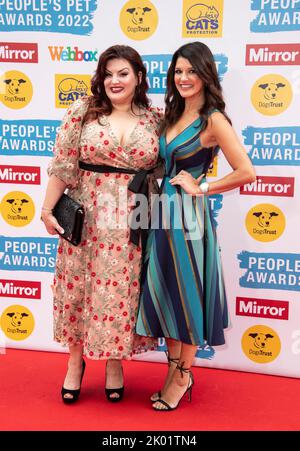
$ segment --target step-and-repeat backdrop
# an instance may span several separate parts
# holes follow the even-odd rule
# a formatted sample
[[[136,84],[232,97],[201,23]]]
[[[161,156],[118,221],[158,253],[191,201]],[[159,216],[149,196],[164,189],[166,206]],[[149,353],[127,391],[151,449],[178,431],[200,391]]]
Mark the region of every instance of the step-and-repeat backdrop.
[[[152,104],[162,107],[168,66],[173,52],[182,44],[197,40],[205,42],[213,52],[223,86],[229,114],[238,135],[256,168],[257,180],[229,193],[210,196],[221,249],[230,312],[231,324],[226,333],[226,345],[219,347],[204,346],[197,351],[195,365],[300,377],[300,282],[299,194],[300,136],[299,113],[300,71],[300,0],[140,0],[0,0],[0,245],[0,346],[3,353],[7,347],[59,351],[64,349],[52,340],[52,299],[51,288],[57,248],[57,238],[48,236],[40,220],[40,210],[47,182],[46,169],[51,157],[55,136],[66,108],[82,95],[89,94],[90,79],[95,70],[99,54],[112,44],[127,44],[139,50],[147,70]],[[211,181],[225,174],[231,169],[221,153],[210,171]],[[164,360],[164,341],[160,340],[159,351],[140,355],[139,359]]]

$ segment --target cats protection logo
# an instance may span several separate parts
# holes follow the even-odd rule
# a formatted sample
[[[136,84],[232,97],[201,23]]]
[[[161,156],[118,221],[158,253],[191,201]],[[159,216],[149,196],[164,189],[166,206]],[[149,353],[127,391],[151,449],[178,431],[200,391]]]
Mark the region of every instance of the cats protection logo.
[[[251,360],[257,363],[268,363],[276,359],[280,352],[281,348],[281,343],[279,337],[274,330],[266,326],[262,325],[257,325],[251,327],[247,329],[243,335],[242,340],[242,348],[245,355]]]
[[[271,116],[280,114],[288,108],[292,99],[292,89],[288,80],[282,76],[277,74],[270,74],[262,77],[256,81],[252,88],[251,95],[251,100],[254,107],[260,114]]]
[[[3,104],[8,107],[14,109],[19,109],[23,108],[28,105],[31,100],[33,93],[33,89],[32,84],[29,78],[23,73],[19,71],[8,71],[1,75],[0,80],[0,99]]]
[[[10,339],[18,341],[23,340],[29,337],[34,329],[34,318],[30,310],[20,305],[12,305],[5,309],[1,316],[1,327],[5,335]]]
[[[222,37],[223,13],[223,0],[211,0],[200,2],[193,0],[183,0],[182,27],[182,37],[199,37],[201,38],[206,37],[212,38],[215,37]]]
[[[55,103],[56,108],[68,108],[73,102],[82,97],[91,94],[90,87],[91,80],[91,76],[87,75],[61,74],[56,74],[55,77],[56,105]]]
[[[246,227],[248,232],[252,237],[258,241],[264,242],[268,242],[273,241],[277,239],[281,236],[284,231],[285,227],[285,217],[283,213],[279,208],[272,204],[258,204],[250,209],[246,217]]]
[[[157,11],[155,7],[150,1],[146,0],[143,1],[129,0],[123,7],[120,14],[120,26],[125,35],[131,39],[138,40],[143,40],[149,38],[156,30],[158,23],[158,15]]]
[[[23,192],[15,191],[10,192],[4,196],[0,204],[1,214],[4,220],[10,225],[16,227],[22,227],[28,225],[32,220],[35,214],[35,209],[34,204],[30,196]]]

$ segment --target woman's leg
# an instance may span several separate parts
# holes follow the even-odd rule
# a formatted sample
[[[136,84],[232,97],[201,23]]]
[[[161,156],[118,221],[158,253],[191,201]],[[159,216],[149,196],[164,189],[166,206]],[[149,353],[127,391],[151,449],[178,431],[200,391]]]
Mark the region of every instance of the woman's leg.
[[[166,378],[164,384],[163,388],[160,391],[153,394],[150,399],[154,402],[160,398],[162,396],[164,396],[164,394],[171,380],[173,373],[175,370],[176,366],[179,361],[181,353],[181,347],[182,343],[180,341],[169,338],[165,338],[168,351],[167,355],[168,357],[168,370]]]
[[[105,388],[108,389],[119,389],[123,387],[124,386],[123,375],[122,361],[117,359],[108,359],[106,365],[106,377]],[[109,394],[109,397],[113,399],[114,398],[120,398],[120,394],[116,392],[114,392]]]
[[[71,390],[76,390],[80,388],[80,382],[82,374],[82,367],[83,345],[69,345],[69,353],[68,370],[64,381],[63,388]],[[66,393],[63,398],[69,399],[73,398],[72,394]]]
[[[181,350],[179,362],[177,367],[173,372],[172,377],[161,399],[162,399],[168,404],[172,407],[176,407],[178,403],[186,391],[188,387],[192,385],[193,382],[192,377],[189,371],[180,371],[180,367],[188,370],[191,368],[197,350],[197,346],[191,345],[185,343],[181,343]],[[167,407],[158,401],[153,404],[153,408],[160,410],[167,409]]]

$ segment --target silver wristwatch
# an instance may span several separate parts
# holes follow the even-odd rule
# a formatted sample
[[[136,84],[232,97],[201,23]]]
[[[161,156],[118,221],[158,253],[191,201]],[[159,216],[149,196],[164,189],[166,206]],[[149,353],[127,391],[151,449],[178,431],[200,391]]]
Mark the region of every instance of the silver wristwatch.
[[[209,183],[207,182],[202,182],[199,186],[201,192],[204,194],[208,193],[209,189]]]

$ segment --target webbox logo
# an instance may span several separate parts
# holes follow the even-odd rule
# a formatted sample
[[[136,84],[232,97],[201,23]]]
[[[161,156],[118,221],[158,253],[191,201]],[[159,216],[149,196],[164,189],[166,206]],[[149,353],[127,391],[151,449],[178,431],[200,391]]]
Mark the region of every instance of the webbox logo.
[[[0,297],[10,298],[33,299],[41,299],[41,282],[29,281],[0,279]]]
[[[22,43],[0,42],[0,62],[26,63],[38,63],[38,45],[35,43]]]
[[[288,320],[289,314],[289,303],[286,301],[273,300],[241,297],[236,297],[236,315],[241,316],[246,316],[275,319]]]
[[[28,166],[20,166],[4,165],[0,165],[0,183],[28,184],[40,185],[40,167]]]
[[[257,176],[256,180],[252,183],[246,184],[240,187],[240,195],[256,195],[271,196],[290,197],[294,197],[294,177],[289,177]]]

